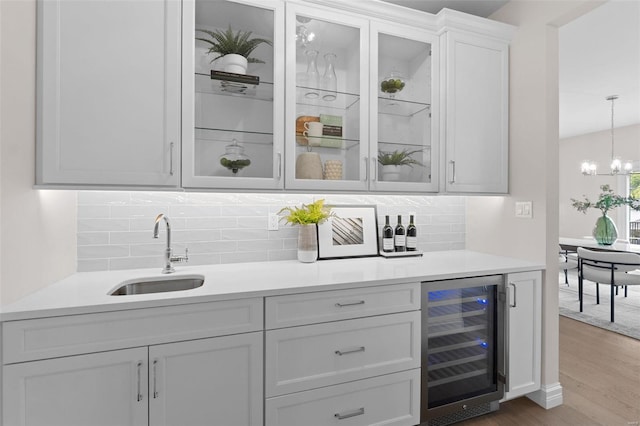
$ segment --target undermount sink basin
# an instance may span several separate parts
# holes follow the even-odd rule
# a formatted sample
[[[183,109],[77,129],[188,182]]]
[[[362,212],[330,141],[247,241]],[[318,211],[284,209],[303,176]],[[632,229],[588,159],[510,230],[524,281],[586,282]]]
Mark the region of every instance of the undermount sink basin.
[[[204,284],[204,277],[199,274],[194,276],[166,277],[133,280],[124,282],[109,295],[115,296],[144,294],[168,292],[188,290],[200,287]]]

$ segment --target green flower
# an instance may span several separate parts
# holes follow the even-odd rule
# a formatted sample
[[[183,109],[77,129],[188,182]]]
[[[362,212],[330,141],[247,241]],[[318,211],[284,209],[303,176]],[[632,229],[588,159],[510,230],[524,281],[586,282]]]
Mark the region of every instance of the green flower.
[[[640,211],[640,200],[633,197],[624,197],[615,194],[609,185],[602,185],[601,188],[602,192],[596,202],[589,201],[584,195],[584,201],[577,200],[572,198],[572,206],[580,212],[587,214],[586,213],[589,208],[595,208],[601,210],[603,215],[607,215],[608,211],[616,207],[626,205],[633,209],[633,210]]]
[[[234,33],[230,26],[225,31],[218,30],[212,31],[200,29],[195,30],[208,34],[212,39],[202,38],[195,39],[211,44],[208,54],[218,53],[218,55],[210,61],[212,62],[219,58],[228,54],[237,54],[245,57],[249,63],[264,63],[264,61],[256,58],[249,57],[253,50],[263,43],[267,44],[271,46],[272,42],[266,39],[260,38],[249,39],[252,33],[251,31],[239,31]]]
[[[314,224],[319,224],[325,221],[330,217],[336,216],[331,212],[329,207],[325,207],[323,198],[305,206],[304,203],[301,208],[295,207],[286,207],[280,210],[278,214],[282,214],[288,211],[288,215],[282,218],[288,223],[293,225]]]

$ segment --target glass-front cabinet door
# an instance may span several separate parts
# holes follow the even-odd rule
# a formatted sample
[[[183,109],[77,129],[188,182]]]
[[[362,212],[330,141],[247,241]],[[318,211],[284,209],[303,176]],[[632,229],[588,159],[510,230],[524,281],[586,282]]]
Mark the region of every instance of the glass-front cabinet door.
[[[369,41],[367,20],[322,6],[312,7],[296,4],[287,4],[286,24],[287,71],[285,136],[286,144],[286,185],[287,189],[328,190],[367,190],[370,173],[368,114]]]
[[[425,31],[396,24],[388,24],[373,22],[371,26],[371,105],[371,158],[375,159],[372,166],[370,189],[382,191],[429,192],[438,190],[438,110],[432,106],[438,99],[438,40],[436,36]]]
[[[283,179],[284,65],[284,3],[277,0],[184,0],[183,5],[183,120],[182,128],[183,162],[183,188],[224,188],[283,189]]]

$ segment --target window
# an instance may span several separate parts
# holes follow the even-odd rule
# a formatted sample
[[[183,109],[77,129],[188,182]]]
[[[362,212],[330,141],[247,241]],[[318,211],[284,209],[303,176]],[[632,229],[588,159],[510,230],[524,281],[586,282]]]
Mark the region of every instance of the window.
[[[640,244],[640,212],[632,209],[628,207],[629,227],[629,242],[633,244]],[[629,179],[628,183],[629,187],[629,195],[636,198],[640,198],[640,173],[634,173],[629,175]]]

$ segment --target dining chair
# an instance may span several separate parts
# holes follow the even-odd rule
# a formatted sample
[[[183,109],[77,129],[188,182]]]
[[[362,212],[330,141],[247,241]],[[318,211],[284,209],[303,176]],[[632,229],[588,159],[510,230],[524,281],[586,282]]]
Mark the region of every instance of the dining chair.
[[[568,250],[563,250],[561,247],[559,250],[559,267],[560,271],[564,271],[565,280],[565,284],[569,287],[568,276],[568,270],[577,269],[578,267],[578,261],[576,257],[576,253]]]
[[[599,303],[599,283],[610,285],[610,321],[614,323],[614,289],[620,286],[625,286],[625,297],[626,295],[626,286],[631,285],[640,285],[640,271],[636,271],[640,266],[640,255],[635,253],[623,252],[610,252],[591,250],[580,247],[577,249],[578,255],[578,278],[579,290],[580,312],[583,312],[583,282],[585,279],[596,283],[596,303]]]

